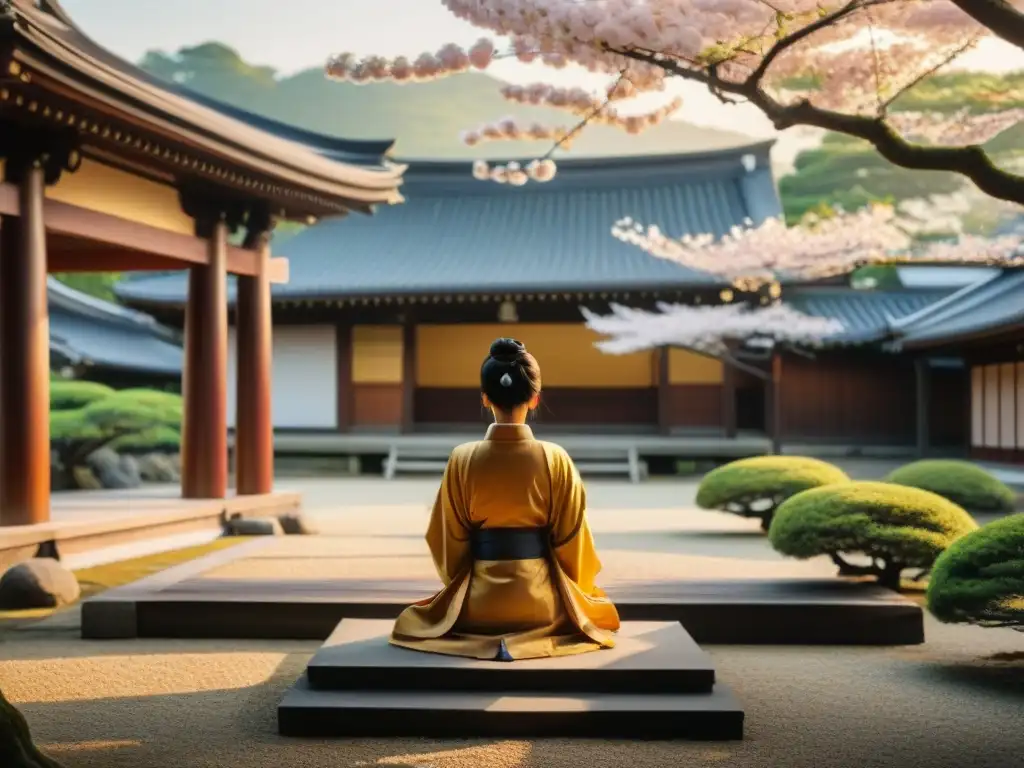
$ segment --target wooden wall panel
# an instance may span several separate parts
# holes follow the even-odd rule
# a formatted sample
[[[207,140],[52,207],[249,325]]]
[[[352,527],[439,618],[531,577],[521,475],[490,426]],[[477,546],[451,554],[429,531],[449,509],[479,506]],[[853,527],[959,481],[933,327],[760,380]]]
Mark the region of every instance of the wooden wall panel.
[[[195,222],[182,210],[177,191],[174,187],[151,181],[89,159],[84,159],[77,172],[64,174],[56,185],[47,188],[45,194],[47,198],[168,231],[191,236],[195,233]]]
[[[544,388],[622,388],[626,389],[655,386],[654,351],[623,355],[607,355],[593,345],[601,338],[580,323],[554,323],[549,324],[483,324],[421,325],[416,328],[418,386],[432,388],[444,387],[457,388],[479,387],[480,368],[493,341],[500,337],[512,337],[522,341],[539,362]]]
[[[984,366],[972,366],[971,372],[971,446],[980,447],[984,445]]]
[[[695,429],[726,428],[723,405],[724,387],[719,384],[697,384],[679,385],[669,385],[667,398],[668,410],[667,420],[670,427],[676,429],[694,428]]]
[[[999,448],[999,365],[985,365],[984,370],[983,399],[983,440],[982,445],[987,448]]]
[[[542,392],[540,405],[533,416],[538,423],[557,425],[624,425],[657,426],[658,392],[654,387],[602,389],[553,387]],[[457,424],[482,423],[491,419],[483,409],[478,388],[417,387],[415,394],[415,408],[416,422],[420,424]]]
[[[915,382],[913,368],[909,361],[896,358],[856,357],[843,353],[834,355],[821,354],[814,360],[791,355],[785,358],[780,385],[782,436],[783,440],[834,440],[853,443],[912,444],[916,435]]]
[[[353,415],[352,424],[356,427],[400,427],[402,419],[403,393],[401,384],[363,384],[353,384]]]
[[[998,411],[999,415],[999,427],[998,442],[1000,448],[1012,450],[1016,448],[1017,439],[1016,430],[1016,366],[1012,363],[998,365],[999,389]]]
[[[929,427],[929,445],[961,448],[969,443],[970,437],[967,416],[971,407],[970,376],[966,369],[944,368],[931,368],[930,375]]]
[[[668,356],[669,366],[669,383],[675,385],[691,384],[700,385],[710,385],[721,384],[723,380],[723,366],[722,362],[714,358],[683,349],[671,348]]]
[[[1015,364],[1015,378],[1016,392],[1015,401],[1016,423],[1016,449],[1024,449],[1024,362]]]
[[[403,327],[396,325],[374,326],[358,325],[352,328],[352,381],[358,384],[396,384],[402,382],[403,368]]]

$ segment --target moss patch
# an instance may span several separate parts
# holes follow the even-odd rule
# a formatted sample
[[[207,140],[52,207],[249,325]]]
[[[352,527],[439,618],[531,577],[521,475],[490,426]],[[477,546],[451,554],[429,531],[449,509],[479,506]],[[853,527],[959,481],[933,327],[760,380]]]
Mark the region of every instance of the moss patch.
[[[95,566],[74,571],[81,587],[82,600],[110,589],[128,584],[169,568],[236,545],[245,541],[245,537],[222,537],[205,544],[157,553],[102,565]],[[0,611],[0,630],[8,629],[45,618],[65,608],[50,608],[15,611]]]

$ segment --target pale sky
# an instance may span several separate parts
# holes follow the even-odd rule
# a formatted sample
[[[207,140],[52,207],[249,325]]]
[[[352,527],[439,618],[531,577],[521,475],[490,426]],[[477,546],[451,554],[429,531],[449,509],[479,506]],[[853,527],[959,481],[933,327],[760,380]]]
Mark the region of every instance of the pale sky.
[[[452,16],[437,0],[222,0],[63,0],[63,5],[87,33],[106,48],[134,62],[151,48],[172,52],[181,47],[217,39],[235,49],[250,63],[272,66],[284,74],[323,64],[331,54],[344,51],[388,56],[417,54],[451,42],[469,45],[484,33]],[[774,129],[756,108],[723,105],[698,84],[678,82],[673,90],[684,97],[686,105],[678,117],[692,123],[738,131],[758,138],[775,135]],[[528,66],[512,60],[496,64],[491,73],[505,80],[522,83],[542,81],[560,85],[587,85],[600,83],[581,70],[555,71],[540,65]],[[962,61],[966,67],[1004,71],[1024,68],[1024,52],[1001,42],[992,42],[976,50]],[[774,153],[781,160],[809,142],[806,134],[787,132]]]

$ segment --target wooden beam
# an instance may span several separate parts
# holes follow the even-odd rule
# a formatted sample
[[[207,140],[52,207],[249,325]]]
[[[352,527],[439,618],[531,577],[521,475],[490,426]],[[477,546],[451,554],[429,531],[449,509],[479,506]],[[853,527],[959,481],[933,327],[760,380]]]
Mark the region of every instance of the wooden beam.
[[[773,353],[770,365],[770,375],[765,381],[765,392],[766,400],[765,407],[766,425],[771,442],[771,453],[777,455],[782,454],[783,414],[781,392],[782,366],[782,358],[780,353],[777,351]]]
[[[339,432],[346,432],[350,430],[354,419],[353,408],[353,378],[352,374],[353,362],[352,336],[353,328],[349,323],[339,323],[336,327],[336,359],[337,373],[336,377],[337,413],[337,428]]]
[[[735,438],[737,434],[737,413],[736,409],[737,377],[738,372],[735,366],[723,361],[722,368],[722,424],[726,438]]]
[[[64,250],[55,251],[51,249],[48,254],[48,272],[113,272],[136,271],[164,271],[181,269],[182,265],[180,261],[157,255],[113,250],[99,250],[86,253]]]
[[[402,404],[401,431],[405,433],[413,432],[415,423],[415,412],[416,367],[417,353],[416,343],[417,339],[415,322],[407,318],[403,326],[402,363]]]
[[[0,231],[0,401],[0,524],[8,526],[46,523],[50,517],[50,486],[51,464],[49,432],[49,333],[46,282],[47,272],[46,240],[44,224],[44,170],[38,161],[24,169],[17,187],[20,218],[4,217]]]
[[[930,368],[926,357],[917,357],[914,362],[915,366],[916,404],[916,442],[917,454],[921,458],[928,456],[930,445],[930,425],[929,420],[931,395]]]
[[[202,238],[169,231],[55,200],[45,200],[43,205],[46,232],[78,238],[126,252],[135,252],[141,263],[150,262],[154,256],[175,261],[178,268],[209,264],[209,256],[206,241]],[[260,267],[259,257],[253,250],[225,244],[226,272],[242,275],[256,275]],[[0,183],[0,216],[18,216],[21,211],[16,188],[12,183]],[[269,278],[272,283],[287,282],[289,272],[287,258],[272,258],[269,269]],[[90,260],[101,250],[90,247],[80,251],[81,266],[63,268],[62,271],[103,271]],[[71,256],[63,256],[64,263],[71,261]]]
[[[185,407],[182,438],[182,494],[184,498],[208,499],[226,497],[228,468],[227,429],[227,340],[226,249],[227,227],[221,219],[212,223],[208,246],[208,264],[192,267],[189,278],[189,293],[186,311],[186,330],[183,388]]]
[[[672,429],[671,410],[671,389],[669,356],[670,358],[670,347],[664,346],[657,350],[655,361],[657,376],[657,400],[658,423],[659,432],[664,435],[670,434]]]
[[[270,285],[265,271],[259,276],[239,276],[236,312],[237,366],[236,384],[237,392],[235,457],[236,461],[236,488],[239,495],[257,495],[271,493],[273,489],[274,467],[274,445],[271,396],[272,376],[272,329]],[[258,246],[257,251],[265,265],[269,266],[269,242],[265,240]]]

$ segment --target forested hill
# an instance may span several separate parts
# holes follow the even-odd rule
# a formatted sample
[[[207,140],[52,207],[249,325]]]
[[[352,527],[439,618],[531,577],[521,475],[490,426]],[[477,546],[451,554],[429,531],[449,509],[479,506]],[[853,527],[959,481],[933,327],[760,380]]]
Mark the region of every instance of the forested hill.
[[[572,124],[572,116],[560,111],[519,105],[506,101],[499,93],[501,82],[483,73],[468,73],[431,82],[403,85],[384,83],[357,85],[328,80],[320,67],[281,78],[272,68],[246,63],[234,50],[214,41],[173,53],[149,52],[139,64],[150,73],[226,103],[320,133],[350,138],[397,139],[394,155],[402,159],[465,159],[492,156],[531,156],[548,150],[548,142],[504,142],[470,148],[460,144],[459,132],[507,116],[550,125]],[[582,133],[571,149],[574,156],[597,156],[694,152],[745,145],[754,141],[746,135],[670,120],[635,138],[615,128],[594,125]]]

